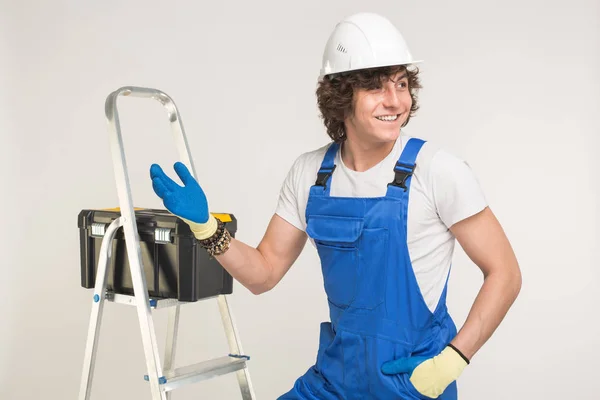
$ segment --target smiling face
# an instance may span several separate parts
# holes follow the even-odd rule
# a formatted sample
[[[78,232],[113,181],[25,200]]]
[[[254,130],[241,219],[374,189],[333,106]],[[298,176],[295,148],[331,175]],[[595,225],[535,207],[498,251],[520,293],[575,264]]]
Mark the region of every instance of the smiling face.
[[[399,136],[401,127],[406,126],[419,108],[418,92],[421,88],[419,69],[414,66],[390,66],[359,70],[347,73],[328,76],[320,80],[316,91],[318,107],[329,137],[337,143],[342,143],[348,139],[358,141],[369,147],[389,143]]]
[[[345,121],[346,134],[349,139],[367,144],[380,144],[394,142],[399,136],[401,127],[405,124],[411,111],[412,100],[409,88],[408,77],[406,71],[401,71],[383,80],[374,87],[354,89],[354,111]]]

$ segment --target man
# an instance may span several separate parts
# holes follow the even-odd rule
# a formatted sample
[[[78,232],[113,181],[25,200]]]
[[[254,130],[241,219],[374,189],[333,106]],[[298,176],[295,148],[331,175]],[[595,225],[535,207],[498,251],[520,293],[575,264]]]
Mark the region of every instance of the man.
[[[331,321],[322,323],[316,362],[280,399],[457,399],[456,381],[475,354],[497,328],[520,291],[521,279],[519,267],[510,245],[467,164],[434,145],[404,133],[402,129],[418,109],[417,91],[420,87],[418,69],[399,31],[386,19],[378,15],[362,13],[349,17],[337,25],[327,42],[317,94],[319,108],[332,143],[298,157],[284,182],[278,207],[257,249],[231,238],[221,222],[210,215],[206,195],[181,162],[174,167],[185,186],[176,185],[156,164],[150,168],[154,189],[169,210],[187,221],[198,240],[232,276],[255,294],[266,292],[278,284],[300,254],[309,236],[320,256]],[[483,273],[485,280],[464,325],[458,333],[446,307],[446,287],[456,239]]]

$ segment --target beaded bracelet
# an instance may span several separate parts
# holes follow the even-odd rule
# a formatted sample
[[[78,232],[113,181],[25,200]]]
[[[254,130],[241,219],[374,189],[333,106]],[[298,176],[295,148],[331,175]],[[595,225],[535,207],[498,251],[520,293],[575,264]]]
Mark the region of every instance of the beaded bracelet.
[[[212,256],[223,255],[229,248],[231,237],[223,222],[217,218],[217,229],[214,234],[210,237],[203,240],[199,240],[200,245]]]

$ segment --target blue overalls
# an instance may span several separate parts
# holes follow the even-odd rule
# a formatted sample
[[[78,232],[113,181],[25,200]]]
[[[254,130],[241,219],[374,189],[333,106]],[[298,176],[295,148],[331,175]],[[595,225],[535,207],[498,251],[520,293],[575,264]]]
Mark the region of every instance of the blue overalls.
[[[381,371],[382,363],[406,356],[435,356],[456,336],[456,327],[446,309],[446,294],[447,282],[435,312],[429,310],[419,289],[410,260],[407,244],[407,213],[410,184],[416,158],[424,142],[411,137],[394,168],[395,178],[388,186],[386,196],[373,198],[330,197],[330,187],[335,168],[334,159],[340,145],[333,143],[328,149],[320,167],[315,185],[311,187],[306,210],[307,233],[314,241],[321,261],[325,290],[328,299],[331,322],[322,322],[316,362],[304,375],[298,378],[291,390],[279,398],[280,400],[303,399],[335,400],[344,399],[430,399],[418,392],[410,382],[408,374],[384,375]],[[438,399],[457,400],[457,385],[453,382]]]

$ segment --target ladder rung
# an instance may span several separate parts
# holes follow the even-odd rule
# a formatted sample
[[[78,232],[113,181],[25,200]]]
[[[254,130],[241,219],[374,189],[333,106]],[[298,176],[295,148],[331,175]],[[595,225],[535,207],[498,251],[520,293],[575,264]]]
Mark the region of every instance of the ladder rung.
[[[129,305],[136,306],[136,300],[135,296],[131,295],[118,294],[110,292],[106,292],[106,300],[116,303]],[[155,309],[168,307],[175,306],[179,304],[184,304],[176,299],[149,299],[150,306]]]
[[[135,296],[131,295],[118,294],[110,292],[106,292],[106,300],[115,303],[136,306],[136,300]],[[149,299],[150,306],[154,309],[158,309],[170,307],[180,305],[188,304],[187,302],[183,302],[176,299]],[[206,300],[215,298],[216,296],[199,299],[202,300]]]
[[[205,361],[192,365],[176,369],[173,371],[165,374],[166,382],[160,387],[165,391],[170,391],[186,384],[194,383],[227,374],[242,369],[246,366],[246,358],[241,358],[225,356],[218,358]]]

